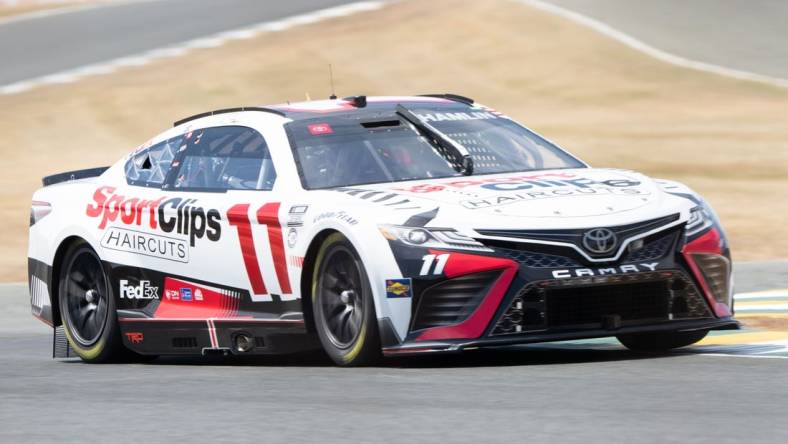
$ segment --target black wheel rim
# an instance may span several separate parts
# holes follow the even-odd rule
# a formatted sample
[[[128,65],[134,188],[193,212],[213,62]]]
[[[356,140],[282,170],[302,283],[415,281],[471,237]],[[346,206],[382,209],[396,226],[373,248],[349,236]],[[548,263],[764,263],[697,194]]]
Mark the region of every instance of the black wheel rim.
[[[319,289],[319,305],[320,311],[328,338],[337,348],[344,349],[350,347],[356,340],[360,334],[363,322],[363,294],[364,288],[359,267],[353,254],[346,247],[338,247],[327,254],[321,266]]]
[[[64,276],[65,284],[67,319],[69,329],[77,342],[84,346],[93,345],[102,335],[106,322],[108,311],[108,287],[98,257],[91,250],[84,250],[77,253],[71,260]]]

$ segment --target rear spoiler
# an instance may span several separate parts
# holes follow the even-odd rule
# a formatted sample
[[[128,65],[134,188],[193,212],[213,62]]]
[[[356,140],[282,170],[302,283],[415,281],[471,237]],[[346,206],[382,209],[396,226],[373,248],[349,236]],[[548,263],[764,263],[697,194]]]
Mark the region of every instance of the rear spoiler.
[[[47,186],[63,182],[93,177],[97,177],[104,173],[109,167],[98,167],[96,168],[84,169],[60,173],[52,175],[46,176],[42,179],[43,186]]]

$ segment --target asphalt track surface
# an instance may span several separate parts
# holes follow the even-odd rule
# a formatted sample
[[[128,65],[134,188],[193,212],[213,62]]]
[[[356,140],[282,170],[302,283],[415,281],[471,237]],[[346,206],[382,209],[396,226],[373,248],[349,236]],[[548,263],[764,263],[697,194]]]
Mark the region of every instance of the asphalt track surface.
[[[725,352],[704,354],[703,346],[666,354],[635,354],[611,343],[552,344],[386,361],[378,368],[336,368],[319,354],[257,358],[249,360],[218,358],[160,358],[148,364],[89,365],[77,360],[51,360],[51,330],[31,317],[25,285],[0,284],[0,298],[5,308],[0,315],[0,442],[105,442],[160,443],[177,441],[218,442],[563,442],[720,442],[788,442],[784,415],[788,408],[788,347],[779,355],[755,356]],[[788,263],[739,264],[739,291],[755,291],[765,287],[762,277],[774,273],[787,277]]]
[[[595,19],[663,51],[689,59],[735,69],[784,79],[788,79],[788,31],[788,2],[780,0],[608,0],[543,0]]]
[[[353,2],[349,0],[298,0],[276,1],[244,0],[150,0],[116,4],[108,6],[8,23],[0,25],[0,86],[140,53],[221,32],[324,8]]]

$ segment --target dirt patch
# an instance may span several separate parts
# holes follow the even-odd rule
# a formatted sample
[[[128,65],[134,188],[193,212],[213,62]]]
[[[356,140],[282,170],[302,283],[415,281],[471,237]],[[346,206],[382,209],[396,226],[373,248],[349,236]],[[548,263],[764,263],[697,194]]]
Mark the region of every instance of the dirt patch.
[[[788,317],[784,316],[763,316],[750,315],[738,318],[743,325],[749,328],[767,330],[786,330],[788,327]]]
[[[685,182],[707,196],[720,214],[731,237],[735,260],[783,257],[788,249],[788,206],[784,202],[788,178],[788,91],[702,73],[663,64],[573,23],[510,1],[441,0],[428,2],[400,1],[381,10],[314,24],[227,45],[69,85],[46,87],[19,95],[0,97],[0,151],[8,167],[0,179],[0,215],[7,225],[0,235],[0,280],[24,280],[27,222],[30,196],[43,175],[75,168],[107,165],[181,117],[215,108],[272,103],[328,96],[327,63],[334,63],[336,88],[340,95],[454,92],[470,96],[520,120],[596,166],[621,167]]]

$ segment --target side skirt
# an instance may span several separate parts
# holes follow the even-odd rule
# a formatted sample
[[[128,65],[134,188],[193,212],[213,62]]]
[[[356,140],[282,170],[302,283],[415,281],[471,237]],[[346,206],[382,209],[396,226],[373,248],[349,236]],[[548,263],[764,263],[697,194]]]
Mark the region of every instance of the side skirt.
[[[135,352],[146,355],[202,355],[215,353],[252,355],[288,353],[319,348],[319,343],[313,335],[305,334],[303,320],[224,319],[170,319],[148,318],[119,318],[124,345]],[[237,347],[237,338],[242,335],[252,339],[252,348],[243,353]]]

